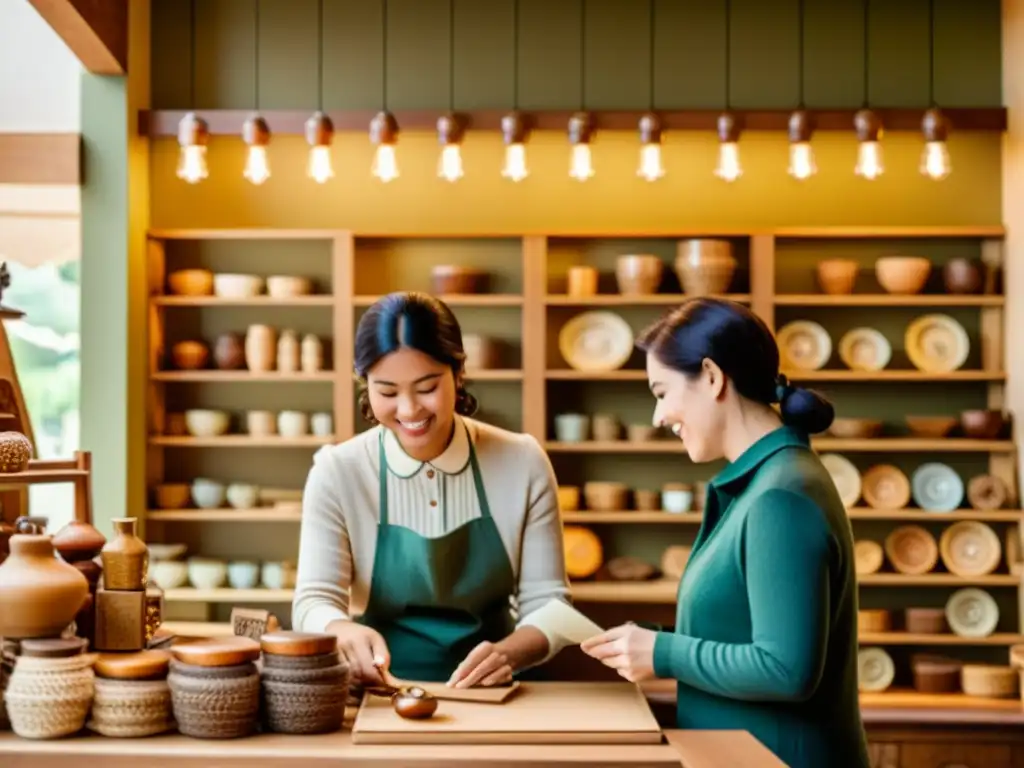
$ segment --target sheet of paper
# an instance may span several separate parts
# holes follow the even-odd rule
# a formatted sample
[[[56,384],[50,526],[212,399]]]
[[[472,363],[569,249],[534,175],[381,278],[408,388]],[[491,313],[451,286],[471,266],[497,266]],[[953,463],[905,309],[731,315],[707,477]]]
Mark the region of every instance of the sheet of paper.
[[[535,620],[546,629],[561,636],[570,643],[575,645],[604,631],[601,627],[573,607],[559,600],[552,600],[529,616],[531,621]]]

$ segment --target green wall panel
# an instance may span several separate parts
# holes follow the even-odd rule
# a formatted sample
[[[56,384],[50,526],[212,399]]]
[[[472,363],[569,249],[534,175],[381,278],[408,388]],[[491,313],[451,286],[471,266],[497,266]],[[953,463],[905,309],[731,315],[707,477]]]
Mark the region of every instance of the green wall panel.
[[[255,0],[202,0],[196,3],[196,84],[197,108],[250,109],[256,107],[255,78]],[[189,3],[181,2],[182,9],[186,9]],[[154,28],[154,34],[159,35],[160,31]]]
[[[257,0],[259,9],[259,106],[266,109],[311,109],[320,103],[318,78],[318,0]]]
[[[151,15],[153,31],[151,50],[151,92],[153,104],[170,109],[186,109],[192,107],[192,77],[191,4],[180,0],[152,0]]]
[[[518,103],[524,109],[574,109],[584,102],[593,109],[644,109],[650,98],[650,3],[637,0],[519,0]],[[387,102],[392,109],[443,109],[451,103],[452,23],[454,17],[454,98],[459,109],[505,108],[513,103],[516,88],[514,0],[454,0],[454,12],[450,0],[387,0]],[[317,0],[201,0],[196,3],[196,94],[198,107],[248,109],[254,105],[255,9],[260,2],[260,107],[314,109],[317,102]],[[654,92],[657,109],[722,108],[725,95],[725,0],[654,0]],[[800,0],[731,0],[731,100],[737,108],[774,109],[794,107],[800,95]],[[1001,0],[935,0],[935,96],[940,105],[976,107],[1001,105]],[[324,0],[324,105],[336,109],[375,109],[381,107],[384,78],[382,56],[384,0]],[[929,0],[869,0],[869,104],[880,107],[923,107],[929,99]],[[804,0],[805,103],[812,108],[852,108],[863,104],[864,64],[863,0]],[[155,108],[190,107],[190,6],[186,0],[153,0],[152,88]]]
[[[515,13],[513,0],[491,0],[487,3],[476,0],[454,0],[454,26],[455,104],[457,109],[507,109],[515,104]]]
[[[869,52],[869,99],[872,106],[883,107],[921,107],[928,103],[929,63],[929,39],[928,0],[871,0],[869,22],[870,45]]]
[[[581,44],[582,0],[562,0],[556,3],[549,0],[520,0],[520,36],[519,67],[521,107],[525,109],[571,109],[581,106]]]
[[[963,107],[987,106],[1002,103],[1002,87],[1001,0],[976,0],[968,4],[960,0],[935,0],[935,98],[940,105]]]
[[[451,42],[450,3],[446,0],[387,0],[387,101],[390,109],[445,109],[451,104]]]
[[[586,0],[584,24],[585,44],[584,78],[585,100],[588,109],[646,109],[651,107],[650,85],[651,79],[650,10],[649,3],[638,0]]]
[[[805,0],[804,30],[804,96],[806,106],[814,108],[858,108],[863,104],[865,83],[863,34],[864,26],[863,0]]]
[[[655,11],[656,26],[655,47],[655,94],[657,106],[662,109],[716,109],[724,106],[725,90],[725,0],[708,0],[698,3],[684,3],[677,0],[657,0]]]
[[[774,0],[770,3],[760,0],[733,0],[731,4],[730,78],[731,102],[735,108],[760,109],[795,106],[798,101],[799,61],[799,20],[797,0]]]
[[[383,5],[381,0],[324,0],[324,106],[329,109],[380,109],[383,105]]]

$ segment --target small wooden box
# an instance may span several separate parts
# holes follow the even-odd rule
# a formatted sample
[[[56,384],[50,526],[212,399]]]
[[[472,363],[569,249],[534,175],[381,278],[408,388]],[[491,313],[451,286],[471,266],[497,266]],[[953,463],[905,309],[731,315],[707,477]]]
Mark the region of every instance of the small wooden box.
[[[96,591],[95,634],[94,649],[98,651],[137,651],[146,648],[146,608],[147,596],[145,591],[114,591],[100,588]]]

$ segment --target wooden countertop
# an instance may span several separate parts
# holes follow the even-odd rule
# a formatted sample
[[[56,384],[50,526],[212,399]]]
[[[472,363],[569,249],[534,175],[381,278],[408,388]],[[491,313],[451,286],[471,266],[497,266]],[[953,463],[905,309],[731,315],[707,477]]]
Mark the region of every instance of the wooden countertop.
[[[140,739],[117,739],[88,735],[50,741],[23,740],[11,733],[0,733],[0,764],[7,768],[65,768],[76,761],[91,761],[106,768],[204,768],[255,768],[292,765],[355,768],[443,768],[486,764],[491,768],[592,766],[596,768],[681,768],[782,768],[786,767],[747,732],[723,731],[665,731],[666,743],[655,745],[477,745],[455,746],[353,745],[350,730],[318,736],[292,736],[268,734],[227,741],[196,740],[176,734]]]

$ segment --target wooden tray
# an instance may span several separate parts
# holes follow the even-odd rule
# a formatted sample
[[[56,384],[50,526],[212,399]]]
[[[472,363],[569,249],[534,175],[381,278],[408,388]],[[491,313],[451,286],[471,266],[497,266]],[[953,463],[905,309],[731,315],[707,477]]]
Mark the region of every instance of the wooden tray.
[[[662,732],[643,694],[636,685],[626,682],[537,682],[521,684],[518,694],[499,707],[464,701],[440,701],[436,714],[428,720],[406,720],[395,714],[389,699],[373,696],[364,696],[353,727],[353,743],[361,744],[661,744]]]

